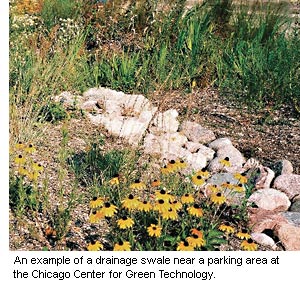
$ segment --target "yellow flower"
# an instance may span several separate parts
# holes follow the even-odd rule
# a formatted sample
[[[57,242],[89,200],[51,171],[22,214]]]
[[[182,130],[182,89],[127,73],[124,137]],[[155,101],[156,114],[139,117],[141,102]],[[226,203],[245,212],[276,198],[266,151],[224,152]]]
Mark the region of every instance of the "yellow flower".
[[[15,149],[18,150],[23,150],[25,148],[25,144],[21,143],[23,142],[19,142],[15,145]]]
[[[89,222],[92,223],[97,223],[106,216],[104,214],[103,212],[94,210],[89,217]]]
[[[220,192],[220,188],[215,184],[214,185],[210,185],[209,184],[208,189],[211,193],[215,193],[215,194],[219,192]]]
[[[134,224],[134,223],[133,219],[129,218],[125,216],[123,217],[117,221],[117,223],[120,229],[122,229],[131,228]]]
[[[117,211],[117,207],[114,205],[108,202],[105,202],[103,206],[100,210],[100,212],[104,214],[105,217],[112,217]]]
[[[259,246],[255,243],[254,242],[250,237],[248,240],[244,240],[241,244],[241,248],[244,250],[249,251],[256,251],[258,247]]]
[[[133,196],[131,193],[129,196],[121,201],[122,205],[122,207],[127,208],[125,209],[132,210],[138,208],[138,207],[140,204],[140,202],[138,198]]]
[[[240,193],[244,192],[245,190],[245,188],[242,183],[237,184],[239,185],[234,185],[233,188],[234,191]]]
[[[206,168],[202,168],[201,170],[196,172],[196,175],[198,175],[205,179],[206,179],[210,177],[210,173],[209,172]]]
[[[37,172],[42,172],[44,169],[44,167],[39,163],[34,162],[32,166],[32,169]]]
[[[145,183],[141,182],[139,182],[141,181],[137,179],[130,185],[130,189],[142,190],[146,188],[146,187]]]
[[[195,203],[193,206],[187,208],[188,213],[193,216],[200,217],[204,216],[203,215],[203,211],[198,204]]]
[[[151,203],[145,200],[144,201],[140,201],[138,207],[137,205],[137,209],[141,211],[148,212],[151,210],[152,210],[152,206]]]
[[[19,175],[23,175],[24,176],[28,175],[29,172],[28,171],[25,167],[21,166],[18,168],[18,171]]]
[[[153,209],[154,210],[159,212],[162,213],[166,211],[170,208],[170,204],[169,201],[162,199],[158,199],[155,203]]]
[[[151,187],[158,187],[162,184],[161,183],[159,180],[155,179],[151,182]]]
[[[147,226],[147,231],[149,235],[149,236],[154,237],[154,236],[156,237],[160,237],[161,235],[162,227],[159,226],[154,224],[151,224],[148,228]]]
[[[194,247],[201,247],[205,245],[205,240],[203,238],[203,234],[200,236],[196,234],[191,234],[193,235],[186,238],[186,239],[189,244],[190,245]]]
[[[239,231],[236,235],[238,238],[247,240],[251,238],[251,236],[247,231],[246,229],[242,229],[242,231]]]
[[[239,182],[243,184],[247,183],[248,179],[245,175],[245,173],[239,174],[241,173],[235,173],[234,175],[234,179],[235,177]]]
[[[169,220],[174,220],[178,219],[178,215],[176,210],[171,207],[167,210],[162,212],[161,215],[162,213],[162,218],[166,220],[171,219]]]
[[[120,181],[119,180],[119,174],[115,174],[113,178],[111,179],[110,179],[109,183],[112,185],[119,185]]]
[[[178,170],[185,169],[187,167],[187,163],[186,162],[182,160],[178,160],[177,162],[176,160],[177,168]]]
[[[27,172],[27,176],[30,181],[37,181],[38,178],[40,174],[38,173],[40,172],[35,172],[36,171],[32,172]]]
[[[229,157],[225,157],[224,159],[220,159],[219,162],[220,164],[226,167],[230,167],[231,165]]]
[[[226,200],[226,197],[224,195],[223,196],[221,192],[217,192],[219,193],[213,193],[210,197],[211,200],[214,204],[219,205],[223,204]]]
[[[26,161],[25,157],[23,157],[20,153],[15,159],[15,163],[19,165],[24,165]]]
[[[201,231],[196,228],[192,228],[191,230],[191,234],[193,235],[197,235],[199,237],[203,238],[203,234],[202,231]]]
[[[174,171],[172,167],[170,167],[167,165],[165,166],[162,168],[161,167],[161,172],[163,175],[167,175],[173,173],[173,171]]]
[[[96,208],[101,207],[104,203],[105,198],[103,197],[97,197],[95,196],[90,202],[90,208]]]
[[[168,201],[172,201],[176,198],[174,196],[168,193],[164,190],[163,189],[159,191],[155,191],[155,198],[156,200],[161,199]]]
[[[193,195],[187,193],[181,197],[181,201],[184,205],[185,204],[193,203],[195,200],[193,196]]]
[[[230,226],[229,222],[224,222],[226,223],[222,224],[218,227],[219,229],[220,230],[226,233],[227,234],[229,234],[234,233],[235,229],[234,231],[234,227]]]
[[[197,186],[201,186],[205,184],[205,179],[200,175],[195,174],[195,175],[192,176],[192,182]]]
[[[188,241],[182,241],[178,244],[177,249],[177,251],[194,251],[194,247],[191,245],[190,245]]]
[[[228,180],[227,182],[221,184],[221,187],[229,189],[233,189],[233,186],[235,185],[231,184]]]
[[[34,144],[29,144],[24,150],[28,153],[32,153],[36,151],[36,148],[32,145]]]
[[[176,200],[172,200],[174,201],[169,201],[170,204],[172,208],[174,208],[176,211],[181,209],[182,207],[182,203]]]
[[[171,173],[177,171],[178,167],[178,165],[175,160],[172,159],[167,165],[167,169],[168,167],[171,171]]]
[[[88,251],[98,251],[103,249],[103,245],[98,241],[94,242],[96,241],[91,241],[88,245],[87,247]]]
[[[115,244],[113,250],[114,251],[130,251],[131,247],[130,243],[127,241],[120,241],[120,242]]]

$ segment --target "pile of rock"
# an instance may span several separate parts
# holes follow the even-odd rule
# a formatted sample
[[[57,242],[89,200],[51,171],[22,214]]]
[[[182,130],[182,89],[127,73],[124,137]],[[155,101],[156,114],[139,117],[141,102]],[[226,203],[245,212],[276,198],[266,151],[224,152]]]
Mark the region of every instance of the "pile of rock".
[[[177,119],[178,113],[174,108],[160,113],[157,107],[153,106],[150,101],[141,95],[129,95],[102,87],[89,89],[81,96],[76,97],[70,93],[65,92],[55,97],[55,101],[59,101],[66,106],[77,106],[86,111],[91,122],[96,125],[103,125],[111,135],[122,138],[133,146],[141,146],[145,153],[155,156],[162,160],[168,161],[172,159],[182,159],[188,164],[187,173],[204,168],[208,169],[212,174],[204,188],[204,194],[209,185],[227,182],[233,184],[238,183],[232,174],[245,172],[252,170],[258,170],[259,175],[255,181],[255,191],[248,199],[249,204],[257,208],[249,208],[252,237],[256,242],[276,249],[276,243],[267,233],[272,232],[280,241],[286,250],[300,250],[300,175],[293,174],[293,168],[290,162],[286,160],[280,161],[281,167],[280,175],[276,177],[274,171],[252,158],[247,161],[243,155],[232,143],[228,138],[216,138],[214,133],[195,122],[185,121],[180,124]],[[235,193],[227,199],[230,204],[240,204],[245,197],[243,193]],[[229,167],[220,162],[226,158],[231,162]]]

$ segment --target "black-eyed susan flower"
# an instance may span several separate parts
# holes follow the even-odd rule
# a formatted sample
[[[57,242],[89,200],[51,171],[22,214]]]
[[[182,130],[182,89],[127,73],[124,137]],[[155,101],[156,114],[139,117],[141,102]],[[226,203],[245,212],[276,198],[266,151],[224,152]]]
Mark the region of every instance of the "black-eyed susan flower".
[[[204,178],[200,175],[195,174],[195,175],[192,176],[192,180],[193,184],[197,186],[201,186],[205,184],[206,180],[205,182],[205,178]]]
[[[201,247],[205,245],[205,240],[203,238],[203,234],[199,235],[195,234],[192,234],[192,236],[187,237],[186,240],[189,244],[190,245],[194,247]]]
[[[210,177],[210,173],[209,172],[206,168],[202,168],[202,169],[196,172],[196,175],[200,175],[202,178],[206,179]]]
[[[109,180],[110,185],[114,185],[112,186],[116,185],[119,185],[120,182],[119,177],[120,177],[119,174],[115,174],[112,179]]]
[[[139,201],[139,203],[137,207],[137,210],[141,211],[148,212],[152,210],[152,206],[150,202],[146,200],[142,200],[144,201]]]
[[[203,232],[199,230],[196,228],[192,228],[190,232],[191,232],[192,235],[197,235],[198,237],[202,237],[203,239]]]
[[[161,168],[161,172],[163,175],[167,175],[170,174],[174,172],[173,168],[172,168],[167,165],[165,165],[165,166]]]
[[[234,185],[231,183],[229,182],[231,181],[228,181],[221,184],[222,189],[223,188],[228,189],[233,189]]]
[[[233,186],[233,191],[237,192],[238,193],[243,193],[245,190],[245,188],[242,183],[240,183],[238,184]]]
[[[157,199],[153,207],[153,210],[158,211],[160,213],[162,213],[166,211],[170,208],[170,204],[168,200],[161,199]]]
[[[174,201],[169,201],[170,204],[172,208],[176,210],[176,211],[181,209],[182,207],[182,203],[176,200],[172,200]]]
[[[228,167],[232,166],[231,165],[229,157],[225,157],[225,158],[219,160],[219,163],[223,166]]]
[[[27,174],[26,174],[29,180],[32,181],[37,181],[38,178],[40,174],[39,172],[34,171],[32,172],[27,172]]]
[[[256,251],[258,247],[259,246],[255,243],[254,242],[250,237],[248,240],[244,240],[241,244],[241,248],[244,250],[249,251]]]
[[[18,150],[22,150],[26,147],[24,143],[20,142],[19,141],[16,145],[15,143],[15,149]]]
[[[174,196],[169,193],[168,193],[163,189],[159,191],[155,191],[155,198],[156,200],[161,199],[168,201],[172,201],[176,198]]]
[[[130,195],[121,201],[122,205],[122,207],[123,207],[129,210],[137,209],[140,203],[139,199],[131,194]]]
[[[161,214],[163,219],[167,220],[171,219],[169,220],[176,220],[178,219],[178,215],[176,210],[174,208],[170,207],[169,208],[169,209],[162,212]]]
[[[159,187],[161,184],[160,180],[154,179],[151,183],[151,187]]]
[[[117,221],[117,223],[120,229],[124,229],[131,228],[134,224],[134,222],[132,218],[125,216],[122,217],[122,218]]]
[[[131,246],[129,242],[127,241],[121,241],[117,243],[114,246],[113,251],[129,251],[131,250]]]
[[[187,204],[194,203],[195,199],[194,199],[193,195],[192,195],[188,193],[184,194],[181,198],[181,203],[183,204]]]
[[[177,247],[177,251],[194,251],[194,247],[191,245],[190,245],[188,241],[183,241],[179,242],[179,243]]]
[[[91,241],[88,245],[87,247],[88,251],[98,251],[103,249],[103,245],[98,241]]]
[[[138,179],[137,179],[130,185],[130,189],[141,190],[145,189],[146,187],[145,183],[142,182]]]
[[[154,237],[160,237],[161,235],[162,227],[159,226],[154,224],[151,224],[148,228],[147,226],[147,231],[149,235],[149,236]]]
[[[105,217],[112,217],[117,211],[117,207],[109,202],[105,202],[103,206],[101,207],[100,212],[104,214]]]
[[[44,168],[40,163],[34,162],[32,165],[32,169],[37,172],[41,172],[45,169]]]
[[[227,234],[235,233],[233,232],[235,231],[234,227],[233,227],[228,223],[230,222],[224,222],[226,223],[222,224],[218,227],[219,229],[220,230],[226,233]]]
[[[26,176],[27,176],[29,172],[28,171],[24,166],[20,166],[18,169],[18,171],[19,175]]]
[[[248,179],[249,178],[247,178],[245,173],[240,173],[242,174],[238,173],[235,173],[234,175],[234,179],[235,177],[239,182],[243,184],[247,183]]]
[[[187,163],[183,160],[178,160],[176,161],[177,167],[177,169],[180,170],[185,169],[187,167]]]
[[[236,235],[238,238],[247,240],[251,238],[251,236],[246,229],[243,229],[236,234]]]
[[[215,204],[217,205],[221,205],[221,204],[225,203],[226,199],[226,197],[220,192],[216,193],[212,193],[210,196],[211,201]]]
[[[215,194],[219,192],[220,192],[220,188],[215,184],[214,185],[210,185],[209,184],[208,189],[211,193],[215,193]]]
[[[15,163],[19,165],[24,165],[26,161],[26,159],[23,155],[19,154],[15,159]]]
[[[89,217],[89,222],[92,223],[97,223],[102,219],[105,217],[104,213],[100,211],[93,210]]]
[[[204,216],[203,215],[203,211],[197,203],[196,203],[192,206],[187,208],[188,213],[193,216],[200,217]]]
[[[98,197],[94,196],[92,200],[91,200],[89,204],[90,206],[90,208],[96,208],[100,207],[104,204],[105,198],[103,197]]]
[[[33,144],[31,144],[31,143],[27,145],[24,149],[27,153],[32,153],[36,151],[36,149]]]
[[[168,168],[172,171],[170,172],[174,172],[177,171],[178,167],[178,165],[175,160],[172,159],[172,161],[171,159],[167,165],[167,169]]]

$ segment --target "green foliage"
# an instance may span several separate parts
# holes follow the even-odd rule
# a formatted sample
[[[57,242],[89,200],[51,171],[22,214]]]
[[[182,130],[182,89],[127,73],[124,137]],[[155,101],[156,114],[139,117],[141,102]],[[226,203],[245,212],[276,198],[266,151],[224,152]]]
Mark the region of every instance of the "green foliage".
[[[42,107],[40,111],[40,119],[47,122],[55,123],[59,121],[61,121],[67,118],[67,113],[63,106],[59,103],[52,103],[54,102],[42,106]]]

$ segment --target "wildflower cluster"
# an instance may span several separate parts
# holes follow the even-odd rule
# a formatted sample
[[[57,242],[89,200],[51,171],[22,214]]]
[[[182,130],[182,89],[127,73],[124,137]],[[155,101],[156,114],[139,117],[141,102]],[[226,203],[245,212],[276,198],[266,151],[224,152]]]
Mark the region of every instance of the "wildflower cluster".
[[[74,20],[69,18],[65,19],[60,18],[59,21],[59,28],[57,34],[57,41],[63,45],[70,42],[79,36],[80,32],[81,24]]]
[[[216,249],[223,243],[227,242],[229,236],[237,230],[227,222],[222,222],[223,206],[227,207],[226,198],[228,191],[238,192],[237,185],[226,183],[216,186],[209,186],[210,192],[208,197],[203,197],[202,188],[208,185],[207,180],[212,175],[205,169],[200,170],[189,176],[184,175],[182,171],[188,165],[182,160],[171,160],[161,168],[159,178],[146,179],[142,180],[142,177],[127,181],[117,174],[110,179],[101,187],[102,191],[89,201],[90,210],[89,223],[107,222],[110,230],[106,238],[111,245],[106,248],[114,250],[170,250],[187,251],[207,249],[211,250]],[[246,176],[241,174],[235,174],[242,186],[246,181]],[[87,248],[96,249],[89,244]],[[102,250],[103,246],[97,249]]]

